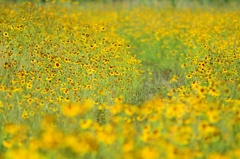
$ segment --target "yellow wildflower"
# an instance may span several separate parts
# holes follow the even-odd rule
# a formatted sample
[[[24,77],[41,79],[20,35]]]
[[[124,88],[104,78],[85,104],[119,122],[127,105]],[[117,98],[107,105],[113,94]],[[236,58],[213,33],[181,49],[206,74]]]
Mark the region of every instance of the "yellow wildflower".
[[[75,103],[68,102],[68,103],[63,104],[61,108],[61,111],[63,115],[69,117],[73,117],[79,115],[80,111],[81,111],[80,106],[80,104],[75,102]]]

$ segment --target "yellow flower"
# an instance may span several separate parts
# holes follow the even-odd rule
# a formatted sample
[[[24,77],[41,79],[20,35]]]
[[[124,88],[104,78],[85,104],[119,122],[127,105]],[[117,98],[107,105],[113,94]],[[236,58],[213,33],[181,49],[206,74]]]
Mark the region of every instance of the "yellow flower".
[[[54,67],[54,68],[58,68],[62,65],[58,62],[55,62]]]
[[[142,158],[151,159],[157,159],[159,155],[158,156],[158,151],[156,149],[148,147],[147,147],[143,149],[142,152]]]
[[[228,159],[231,158],[223,154],[213,153],[211,154],[210,154],[206,157],[209,159]]]
[[[132,150],[133,148],[133,141],[128,141],[124,143],[122,148],[124,152],[128,152]]]
[[[32,87],[32,83],[27,83],[27,89],[31,89]]]
[[[4,32],[3,35],[5,37],[9,37],[8,33],[6,32]]]
[[[99,142],[101,142],[107,145],[109,145],[113,144],[116,140],[117,138],[116,133],[114,129],[115,128],[111,126],[113,125],[108,124],[104,126],[103,130],[98,131],[97,135],[96,133],[98,141]]]
[[[114,99],[114,102],[117,103],[121,104],[123,100],[123,98],[124,97],[120,96],[119,97]]]
[[[74,152],[80,155],[83,155],[87,153],[95,153],[98,148],[98,144],[96,143],[95,138],[92,134],[88,133],[85,133],[78,136],[79,135],[69,135],[65,137],[63,141],[65,146],[68,147]]]
[[[214,123],[218,122],[221,118],[219,114],[219,111],[215,110],[210,110],[212,111],[208,111],[207,114],[208,119],[210,123]]]
[[[37,151],[26,149],[28,148],[20,148],[16,149],[12,149],[6,153],[6,158],[16,159],[21,158],[28,159],[32,158],[30,159],[41,159],[42,157]]]
[[[44,132],[42,136],[42,146],[44,146],[44,148],[49,149],[57,149],[58,147],[61,143],[63,139],[63,135],[61,131],[56,130],[52,127],[48,127]]]
[[[181,68],[184,68],[188,65],[185,63],[181,65]]]
[[[86,119],[88,120],[81,120],[80,123],[80,127],[83,129],[89,129],[87,128],[91,127],[92,124],[92,120],[90,119]]]
[[[63,115],[69,117],[74,117],[79,115],[83,115],[84,114],[88,111],[93,107],[93,101],[92,101],[88,99],[84,100],[86,101],[80,103],[78,102],[66,102],[66,103],[62,105],[61,110]]]
[[[205,136],[206,135],[213,134],[217,132],[217,129],[213,126],[209,124],[211,123],[208,123],[208,122],[204,120],[205,121],[201,121],[198,126],[198,130],[199,130],[201,134]]]
[[[81,111],[80,106],[80,104],[78,103],[73,103],[70,102],[63,104],[61,108],[62,114],[65,116],[69,117],[73,117],[79,115],[80,111]]]
[[[6,124],[4,127],[4,132],[11,134],[14,134],[18,132],[21,128],[19,125],[11,124]]]
[[[14,140],[11,140],[7,141],[9,140],[4,140],[2,143],[3,146],[9,149],[11,149],[12,148],[14,144]]]
[[[173,117],[180,118],[182,117],[187,113],[188,109],[187,111],[187,106],[184,104],[178,103],[180,104],[173,104],[168,106],[166,112],[166,117],[169,118],[175,118]]]
[[[30,116],[28,116],[28,113],[25,109],[22,114],[22,118],[25,119],[26,119]]]
[[[3,104],[1,100],[0,101],[0,108],[3,107]]]

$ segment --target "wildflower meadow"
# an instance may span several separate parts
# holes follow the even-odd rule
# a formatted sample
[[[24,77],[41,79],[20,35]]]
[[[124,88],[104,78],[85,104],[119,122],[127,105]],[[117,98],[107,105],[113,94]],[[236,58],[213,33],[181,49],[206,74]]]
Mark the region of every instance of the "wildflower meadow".
[[[89,159],[240,159],[240,3],[236,0],[134,0],[94,0],[90,1],[82,0],[46,0],[30,1],[14,0],[10,1],[2,0],[0,4],[0,159],[76,159],[80,158]]]

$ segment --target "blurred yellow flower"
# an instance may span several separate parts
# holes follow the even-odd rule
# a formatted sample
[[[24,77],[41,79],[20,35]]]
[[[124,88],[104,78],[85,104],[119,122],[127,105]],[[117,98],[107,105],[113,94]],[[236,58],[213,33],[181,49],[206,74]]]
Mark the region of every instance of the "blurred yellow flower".
[[[3,104],[1,100],[0,101],[0,108],[3,107]]]
[[[25,109],[22,114],[22,117],[23,119],[27,119],[29,116],[27,111]]]
[[[64,103],[61,107],[61,111],[64,116],[70,117],[74,117],[79,115],[83,115],[84,114],[88,111],[94,106],[94,102],[93,101],[89,99],[86,99],[82,102],[68,102]]]
[[[91,127],[92,123],[92,120],[90,119],[86,119],[88,120],[80,120],[80,127],[83,129],[89,129],[87,128]]]
[[[7,32],[4,32],[3,35],[4,37],[8,37],[9,36]]]
[[[61,108],[61,111],[64,116],[70,117],[74,117],[80,114],[81,109],[80,104],[81,103],[75,103],[77,102],[71,103],[72,102],[68,102],[64,104],[63,104]]]
[[[210,110],[206,113],[208,118],[208,119],[210,123],[214,123],[218,122],[221,118],[219,112],[220,111],[214,110]]]
[[[145,159],[157,159],[159,157],[159,153],[158,152],[155,148],[149,147],[145,147],[142,151],[142,158]]]
[[[132,141],[128,141],[124,143],[122,148],[124,152],[128,152],[132,150],[133,148],[133,146],[134,142]]]
[[[14,140],[4,140],[2,143],[2,144],[4,147],[9,149],[13,147],[14,143]]]

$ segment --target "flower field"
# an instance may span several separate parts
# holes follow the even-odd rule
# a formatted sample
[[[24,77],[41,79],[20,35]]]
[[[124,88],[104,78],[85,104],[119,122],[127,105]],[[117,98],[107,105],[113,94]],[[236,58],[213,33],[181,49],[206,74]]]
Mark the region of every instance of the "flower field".
[[[124,158],[130,159],[240,159],[240,17],[240,6],[234,1],[221,6],[189,2],[174,5],[166,1],[155,1],[147,5],[124,2],[101,3],[95,2],[87,3],[50,1],[48,2],[24,2],[20,3],[0,2],[0,133],[0,159],[46,159],[55,158],[64,159],[75,158],[98,159]]]

